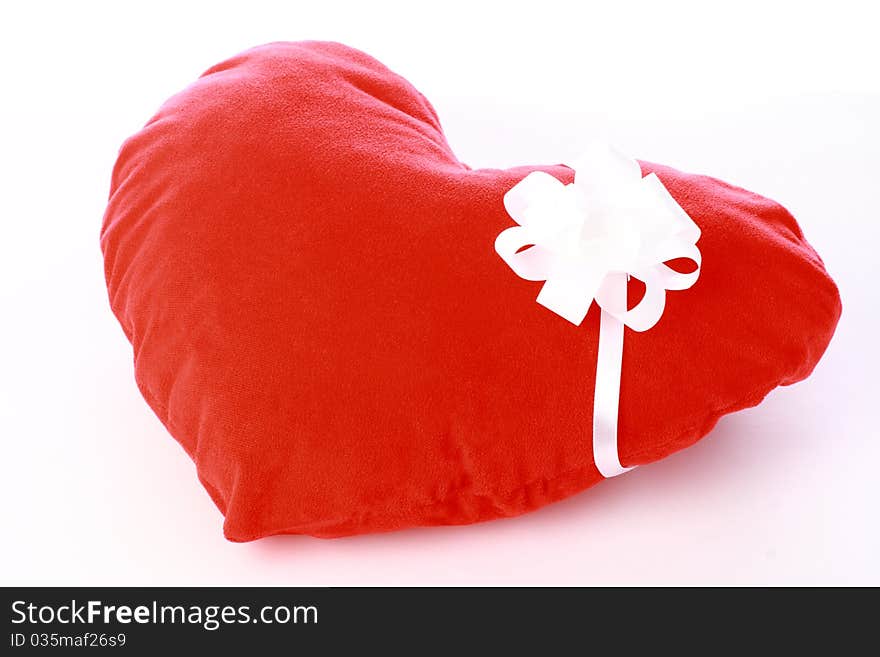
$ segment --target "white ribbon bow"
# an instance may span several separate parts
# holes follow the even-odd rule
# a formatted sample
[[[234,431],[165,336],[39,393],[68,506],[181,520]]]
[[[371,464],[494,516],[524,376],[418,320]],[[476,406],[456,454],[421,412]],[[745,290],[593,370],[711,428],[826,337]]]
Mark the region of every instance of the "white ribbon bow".
[[[696,245],[701,231],[674,199],[655,174],[642,177],[639,163],[606,146],[595,146],[571,166],[575,171],[574,183],[567,185],[545,172],[532,172],[504,195],[505,209],[518,224],[499,233],[494,249],[519,277],[533,281],[545,281],[536,301],[576,325],[581,325],[594,299],[601,309],[593,419],[593,450],[596,467],[606,479],[630,470],[620,464],[617,446],[617,424],[623,348],[624,325],[640,332],[653,328],[664,312],[666,290],[682,290],[691,287],[700,275],[701,255]],[[644,296],[634,308],[627,310],[627,282],[631,275],[645,284]],[[697,263],[695,271],[680,274],[663,263],[685,257]]]

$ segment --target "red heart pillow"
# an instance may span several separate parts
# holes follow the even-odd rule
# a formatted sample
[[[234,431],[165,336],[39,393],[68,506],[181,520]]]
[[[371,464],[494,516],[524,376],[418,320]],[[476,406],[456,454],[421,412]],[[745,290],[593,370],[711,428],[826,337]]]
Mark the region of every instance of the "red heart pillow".
[[[535,169],[569,184],[574,173],[564,165],[473,170],[455,159],[430,103],[409,83],[363,53],[332,43],[305,42],[260,46],[217,65],[166,104],[120,151],[101,235],[111,306],[134,348],[136,378],[145,399],[194,460],[201,480],[225,517],[225,536],[238,542],[286,532],[329,537],[415,526],[467,523],[520,514],[583,490],[600,480],[590,444],[600,310],[594,305],[579,327],[534,302],[542,284],[518,278],[492,248],[499,233],[514,225],[503,204],[504,194]],[[712,178],[641,162],[642,173],[654,172],[701,230],[702,274],[692,289],[669,294],[662,320],[648,332],[625,334],[619,402],[618,449],[622,465],[646,464],[692,444],[709,431],[721,415],[757,404],[774,387],[798,382],[810,373],[828,344],[841,311],[837,289],[791,215],[777,203]]]

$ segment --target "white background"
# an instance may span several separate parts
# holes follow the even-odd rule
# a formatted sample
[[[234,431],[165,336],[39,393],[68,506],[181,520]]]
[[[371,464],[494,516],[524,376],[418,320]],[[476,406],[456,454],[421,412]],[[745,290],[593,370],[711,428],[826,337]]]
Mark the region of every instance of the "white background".
[[[880,452],[877,260],[880,157],[880,53],[871,3],[674,2],[468,3],[262,3],[240,0],[234,3],[3,3],[0,9],[0,307],[0,584],[103,584],[880,584]],[[828,352],[810,380],[775,392],[760,407],[728,417],[698,446],[525,517],[468,527],[424,529],[332,541],[283,536],[240,546],[221,538],[221,516],[197,482],[193,465],[141,400],[133,381],[130,348],[108,308],[97,236],[117,147],[168,97],[219,60],[264,41],[332,38],[367,51],[407,77],[433,101],[459,158],[475,167],[561,162],[577,154],[578,144],[598,134],[635,156],[717,176],[777,199],[791,209],[841,287],[845,314]]]

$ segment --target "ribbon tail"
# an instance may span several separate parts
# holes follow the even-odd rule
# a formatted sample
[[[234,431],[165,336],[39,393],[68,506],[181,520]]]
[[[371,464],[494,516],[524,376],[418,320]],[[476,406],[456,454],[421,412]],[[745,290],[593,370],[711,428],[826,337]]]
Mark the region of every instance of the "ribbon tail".
[[[621,465],[618,451],[618,422],[619,400],[624,338],[624,323],[603,309],[601,313],[593,412],[593,451],[595,465],[604,478],[610,478],[621,474],[631,469]],[[605,283],[607,291],[622,299],[622,306],[626,308],[627,277],[625,273],[608,274]]]

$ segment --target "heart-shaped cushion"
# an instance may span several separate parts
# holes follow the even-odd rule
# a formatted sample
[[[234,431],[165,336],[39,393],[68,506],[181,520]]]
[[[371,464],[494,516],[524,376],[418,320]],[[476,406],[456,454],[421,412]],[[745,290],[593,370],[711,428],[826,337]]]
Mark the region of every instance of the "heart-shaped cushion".
[[[423,525],[458,524],[516,515],[581,491],[601,480],[590,448],[600,310],[595,305],[579,327],[534,302],[542,284],[517,278],[492,248],[498,234],[514,224],[503,204],[504,194],[531,171],[542,170],[568,184],[574,173],[564,165],[473,170],[455,158],[430,103],[405,80],[363,53],[336,43],[306,42],[263,45],[221,63],[173,98],[120,150],[101,236],[111,306],[134,348],[136,380],[148,403],[196,463],[200,479],[225,517],[224,535],[237,542],[285,532],[329,537]],[[810,373],[828,344],[841,311],[837,289],[791,215],[777,203],[721,181],[642,162],[643,174],[654,172],[701,230],[702,274],[692,289],[670,294],[662,320],[648,332],[626,332],[620,392],[618,447],[622,465],[646,464],[694,443],[711,429],[721,415],[756,404],[776,386],[794,383]]]

